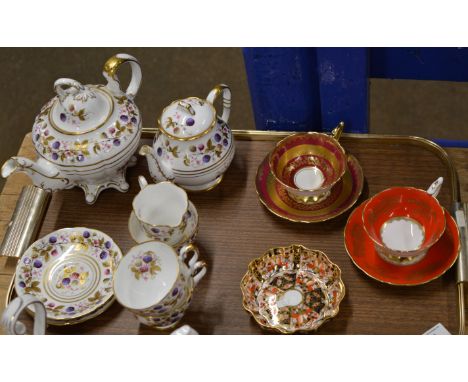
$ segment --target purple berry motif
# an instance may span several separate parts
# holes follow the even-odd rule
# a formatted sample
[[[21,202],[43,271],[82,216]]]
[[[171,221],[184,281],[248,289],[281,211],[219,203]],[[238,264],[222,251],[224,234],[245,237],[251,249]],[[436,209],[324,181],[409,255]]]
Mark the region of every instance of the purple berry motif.
[[[70,306],[66,308],[66,312],[70,312],[68,313],[74,312],[75,308],[74,310],[74,307]]]
[[[84,160],[84,156],[81,154],[80,153],[77,157],[77,159],[80,163],[81,162]]]
[[[199,150],[202,151],[203,151],[203,150],[205,146],[203,144],[199,144],[198,147]]]
[[[172,296],[176,296],[177,295],[179,290],[177,289],[179,288],[175,288],[172,292]]]
[[[162,152],[163,152],[161,147],[158,147],[157,150],[157,154],[158,156],[162,156]]]
[[[203,156],[203,161],[204,163],[208,163],[211,159],[211,156],[207,154]]]
[[[172,314],[171,317],[175,317],[178,316],[178,312],[176,312]]]
[[[161,231],[157,228],[151,228],[151,231],[156,234],[157,234]]]
[[[51,302],[46,305],[51,308],[55,307],[55,304]]]
[[[100,259],[103,260],[107,258],[108,254],[106,251],[102,251],[100,254]]]
[[[133,116],[131,119],[131,122],[134,124],[138,123],[137,122],[137,118]]]
[[[71,278],[65,278],[62,280],[62,284],[65,286],[69,285],[71,280],[69,279]]]
[[[53,244],[56,243],[57,239],[55,236],[52,236],[49,238],[49,242]]]
[[[226,146],[228,145],[228,140],[225,138],[223,141],[223,145]]]
[[[148,263],[152,261],[153,259],[151,255],[147,255],[143,257],[143,261],[146,263]]]
[[[64,122],[66,121],[66,117],[65,113],[61,113],[60,115],[60,119],[63,123]]]
[[[110,129],[109,127],[109,132],[112,134],[114,134],[116,130],[114,129],[116,128],[111,127]]]
[[[221,135],[217,133],[214,135],[214,139],[216,142],[220,142],[221,140]]]
[[[105,275],[109,275],[110,273],[110,269],[108,268],[106,268],[104,272]]]
[[[20,280],[19,285],[21,288],[25,288],[26,284],[22,281],[21,282]]]
[[[49,135],[49,131],[47,130],[45,130],[44,133],[45,136],[48,136]]]
[[[52,146],[54,149],[58,149],[60,147],[60,143],[59,141],[55,141]]]
[[[40,135],[38,134],[36,134],[35,137],[35,141],[38,141],[40,139]]]
[[[34,267],[37,268],[41,268],[42,266],[42,262],[39,260],[35,260],[33,264]]]
[[[84,239],[85,238],[89,238],[90,236],[90,232],[88,231],[84,231],[83,234]]]
[[[195,122],[195,120],[194,119],[189,117],[190,118],[187,118],[185,122],[187,126],[193,126]]]
[[[26,264],[30,264],[31,260],[32,259],[25,257],[27,258],[24,258],[23,262]]]
[[[52,158],[53,160],[57,160],[59,158],[58,154],[54,152],[53,154],[52,152]]]
[[[119,139],[114,139],[113,142],[114,146],[120,146],[120,142],[121,143]]]
[[[120,118],[123,122],[127,122],[128,120],[128,116],[126,115],[121,115]]]
[[[163,308],[163,306],[162,305],[158,305],[153,308],[155,310],[159,310]]]
[[[51,255],[53,256],[57,256],[58,255],[58,251],[55,249],[51,251]]]
[[[105,243],[105,247],[108,249],[110,249],[112,245],[113,244],[109,241],[106,241]]]

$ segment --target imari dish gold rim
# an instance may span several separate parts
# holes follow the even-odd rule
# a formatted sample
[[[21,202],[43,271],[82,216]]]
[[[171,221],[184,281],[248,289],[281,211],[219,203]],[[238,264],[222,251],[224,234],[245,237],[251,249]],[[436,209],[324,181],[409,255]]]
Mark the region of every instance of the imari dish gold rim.
[[[343,214],[353,207],[361,195],[364,187],[364,177],[362,169],[357,159],[352,154],[347,154],[347,168],[344,175],[336,185],[332,188],[331,193],[335,192],[337,187],[344,185],[350,188],[348,198],[352,195],[352,198],[341,202],[345,206],[331,206],[335,208],[335,213],[329,213],[330,206],[322,214],[323,218],[313,218],[317,211],[309,210],[299,210],[287,204],[277,193],[276,188],[279,187],[285,190],[280,183],[277,183],[270,170],[266,174],[266,168],[269,168],[268,159],[269,155],[266,156],[257,169],[255,180],[256,190],[257,195],[261,203],[274,215],[286,220],[299,223],[318,223],[330,220]],[[271,195],[267,190],[266,194],[260,188],[259,184],[267,184],[270,176],[273,182],[271,187],[275,187],[273,194],[277,200],[275,201],[271,199]],[[265,172],[261,175],[267,177],[264,179],[260,179],[260,171]],[[323,202],[326,202],[331,200],[329,195]],[[342,189],[335,202],[343,194]],[[288,214],[284,212],[283,208],[290,210]],[[265,196],[269,196],[270,202],[266,200]],[[278,202],[285,206],[279,207]],[[297,213],[303,214],[301,218]],[[353,194],[354,186],[356,189]],[[298,216],[297,218],[290,215]]]
[[[240,286],[243,298],[243,308],[252,315],[255,320],[262,328],[275,330],[285,334],[291,334],[297,332],[313,332],[339,313],[339,306],[345,295],[345,286],[341,278],[341,269],[329,259],[324,252],[317,250],[312,250],[298,244],[294,244],[286,247],[273,247],[260,257],[254,259],[249,263],[247,271],[241,281]],[[260,295],[272,285],[282,273],[294,273],[294,285],[284,285],[283,295],[291,291],[297,291],[303,283],[302,276],[297,279],[297,272],[307,270],[314,278],[319,279],[322,286],[326,285],[327,303],[318,307],[320,314],[316,311],[314,312],[320,316],[314,317],[313,310],[306,309],[305,313],[298,307],[301,316],[305,315],[307,319],[305,323],[301,320],[291,321],[297,315],[290,308],[286,314],[289,318],[288,324],[281,323],[271,324],[261,311]],[[312,302],[317,301],[313,299],[316,289],[307,283],[307,289],[299,292],[302,297],[299,303],[287,306],[296,307],[304,301],[304,293],[312,298]],[[269,270],[270,274],[263,274],[257,269],[257,265],[270,267],[272,261],[275,267]],[[249,287],[249,279],[256,280],[254,284]],[[290,261],[283,264],[282,260],[289,257]],[[248,304],[249,297],[256,309]],[[327,264],[328,268],[323,269],[322,264]],[[333,292],[333,299],[327,294]],[[283,288],[274,286],[274,290]],[[311,269],[311,262],[316,263]],[[322,311],[326,313],[320,317]],[[329,280],[325,285],[324,280]],[[281,314],[277,310],[275,314]],[[304,306],[308,307],[307,301]],[[306,263],[302,263],[305,258]],[[282,308],[277,304],[277,308]]]
[[[29,292],[41,299],[46,308],[47,316],[47,322],[52,325],[69,325],[85,321],[101,313],[115,301],[111,282],[117,264],[122,257],[122,252],[112,238],[99,230],[83,227],[74,228],[64,228],[54,231],[35,241],[25,252],[17,264],[14,280],[14,288],[18,296]],[[31,309],[27,309],[30,314],[35,314]]]

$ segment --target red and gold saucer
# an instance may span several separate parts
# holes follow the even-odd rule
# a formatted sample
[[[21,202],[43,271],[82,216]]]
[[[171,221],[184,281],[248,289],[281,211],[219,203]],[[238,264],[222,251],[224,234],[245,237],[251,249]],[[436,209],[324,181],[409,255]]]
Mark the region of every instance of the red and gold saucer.
[[[292,199],[283,185],[276,181],[270,170],[268,155],[263,161],[258,168],[256,178],[256,189],[260,200],[268,210],[277,216],[295,222],[312,223],[325,221],[338,216],[345,212],[355,204],[361,193],[363,188],[364,180],[362,169],[357,160],[353,155],[347,155],[347,169],[341,180],[336,183],[331,190],[329,195],[325,200],[315,203],[300,203]]]
[[[405,265],[398,265],[389,263],[380,257],[375,249],[373,241],[364,230],[362,218],[363,210],[368,201],[365,201],[353,211],[349,218],[345,228],[344,235],[345,247],[347,252],[354,264],[368,276],[378,281],[389,284],[396,285],[413,286],[427,283],[439,277],[447,271],[455,262],[458,256],[460,245],[458,229],[454,220],[445,209],[446,230],[441,237],[428,251],[424,258],[415,264]]]

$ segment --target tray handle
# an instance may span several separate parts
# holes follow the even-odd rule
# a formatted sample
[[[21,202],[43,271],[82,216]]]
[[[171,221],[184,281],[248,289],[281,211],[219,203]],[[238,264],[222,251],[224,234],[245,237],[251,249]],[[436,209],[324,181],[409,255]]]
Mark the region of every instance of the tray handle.
[[[8,225],[4,238],[0,247],[0,256],[4,256],[16,258],[21,257],[24,252],[35,238],[37,234],[51,197],[51,193],[32,185],[23,188],[11,219]]]

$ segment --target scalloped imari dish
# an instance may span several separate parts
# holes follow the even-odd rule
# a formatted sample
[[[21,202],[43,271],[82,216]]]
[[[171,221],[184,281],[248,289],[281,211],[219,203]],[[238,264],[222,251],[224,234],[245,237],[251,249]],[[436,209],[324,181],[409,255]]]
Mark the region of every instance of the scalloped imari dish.
[[[362,169],[357,160],[353,155],[347,155],[347,168],[341,180],[336,183],[331,189],[330,194],[325,200],[315,203],[300,203],[291,198],[284,186],[276,180],[270,169],[267,156],[258,168],[256,178],[256,187],[257,193],[262,204],[275,215],[293,222],[312,223],[325,221],[337,217],[352,207],[356,202],[361,194],[364,183],[364,178]]]
[[[248,270],[241,282],[244,308],[251,313],[254,318],[262,327],[277,330],[283,333],[293,333],[297,331],[312,331],[318,329],[323,323],[337,314],[339,310],[339,305],[345,294],[345,286],[341,279],[341,272],[338,266],[330,261],[323,252],[309,249],[300,245],[292,245],[288,247],[272,248],[261,257],[253,260],[248,266]]]
[[[64,325],[78,323],[93,317],[105,310],[113,300],[113,276],[116,266],[122,258],[122,254],[120,250],[110,237],[99,231],[82,227],[60,229],[34,242],[26,251],[21,258],[16,269],[15,290],[18,295],[31,294],[40,299],[45,304],[48,323],[54,325]],[[35,313],[31,307],[31,313]]]

